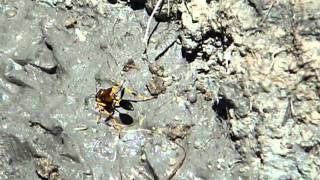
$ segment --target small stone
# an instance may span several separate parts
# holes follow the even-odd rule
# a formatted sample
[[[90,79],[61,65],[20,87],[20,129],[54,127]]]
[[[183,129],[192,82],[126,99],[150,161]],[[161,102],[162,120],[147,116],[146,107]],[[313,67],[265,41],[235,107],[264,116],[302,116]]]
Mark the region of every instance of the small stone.
[[[76,23],[77,25],[77,20],[73,17],[69,17],[65,20],[64,25],[67,29],[74,28],[75,28]]]
[[[291,62],[288,66],[288,71],[293,74],[293,73],[297,73],[297,69],[298,70],[296,62]]]
[[[267,93],[271,92],[271,89],[272,85],[270,81],[271,80],[264,80],[260,82],[260,86],[263,90],[263,91]]]
[[[91,0],[91,3],[93,7],[96,7],[98,4],[98,0]]]
[[[206,62],[205,62],[201,59],[197,60],[199,59],[195,60],[196,61],[192,62],[191,67],[192,69],[200,72],[207,73],[211,70],[210,69]]]
[[[313,111],[311,114],[311,119],[314,120],[320,120],[320,113],[317,111]]]
[[[132,69],[134,69],[138,70],[139,68],[135,63],[133,59],[132,58],[128,59],[128,60],[124,65],[122,71],[127,72],[131,70]]]
[[[156,63],[153,63],[149,65],[149,71],[153,74],[160,77],[164,77],[164,68],[163,66]]]
[[[10,18],[14,17],[17,13],[17,11],[12,9],[11,10],[7,10],[5,13],[5,15],[9,18]]]
[[[201,93],[205,93],[206,91],[204,84],[202,82],[196,81],[195,86],[196,86],[196,90],[200,91]]]
[[[163,78],[164,82],[164,86],[167,87],[172,85],[173,84],[173,80],[172,77],[165,77],[167,78]]]
[[[170,166],[174,166],[176,163],[176,159],[172,158],[169,159],[169,164]]]
[[[200,149],[201,147],[201,142],[199,141],[195,141],[194,144],[194,148],[196,149]]]
[[[184,124],[180,124],[176,125],[170,125],[169,129],[168,136],[171,140],[182,139],[183,139],[188,135],[190,134],[191,129],[192,125]]]
[[[213,100],[213,93],[209,91],[206,91],[204,95],[204,99],[207,101],[209,101]]]
[[[171,76],[173,81],[177,81],[176,82],[181,80],[181,76],[179,75],[173,75]]]
[[[188,92],[187,97],[188,101],[191,103],[195,103],[197,100],[197,96],[196,92]]]
[[[72,8],[72,0],[65,0],[65,6],[70,8],[71,6]]]
[[[46,158],[42,158],[38,160],[36,164],[36,172],[38,175],[39,176],[44,179],[50,179],[54,177],[56,179],[60,179],[59,176],[59,171],[58,166],[54,165],[52,161]]]
[[[140,158],[141,158],[141,161],[145,162],[147,159],[145,154],[142,154]]]
[[[165,81],[162,78],[158,77],[154,77],[153,79],[148,81],[147,85],[146,85],[148,90],[151,95],[156,96],[162,93],[166,90],[166,86],[164,85]]]
[[[76,28],[75,30],[75,34],[76,34],[80,42],[82,42],[86,41],[86,38],[87,32],[79,30],[81,29]]]

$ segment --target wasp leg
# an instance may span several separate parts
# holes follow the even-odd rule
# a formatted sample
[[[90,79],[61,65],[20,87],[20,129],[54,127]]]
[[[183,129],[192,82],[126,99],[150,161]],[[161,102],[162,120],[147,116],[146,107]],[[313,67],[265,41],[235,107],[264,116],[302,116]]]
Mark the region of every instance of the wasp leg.
[[[123,125],[119,123],[118,123],[116,118],[111,118],[113,126],[119,133],[122,131],[123,127]]]
[[[100,124],[101,115],[99,115],[96,119],[96,123],[99,124]]]
[[[99,116],[97,120],[97,124],[99,124],[102,117],[106,118],[107,120],[111,117],[112,117],[113,114],[110,113],[103,108],[105,107],[99,106],[95,109],[97,109],[99,113]]]

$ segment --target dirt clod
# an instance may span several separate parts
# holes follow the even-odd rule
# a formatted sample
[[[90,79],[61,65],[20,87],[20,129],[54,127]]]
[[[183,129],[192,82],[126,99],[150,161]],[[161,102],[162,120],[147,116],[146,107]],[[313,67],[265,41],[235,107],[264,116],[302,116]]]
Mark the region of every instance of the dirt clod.
[[[59,168],[56,164],[55,166],[52,161],[46,158],[40,158],[36,163],[36,173],[37,173],[39,177],[50,180],[62,180],[59,175]]]
[[[156,96],[164,92],[165,92],[166,89],[165,82],[162,78],[158,77],[154,77],[154,79],[153,77],[151,81],[150,79],[147,84],[147,89],[148,87],[149,92],[152,96]]]

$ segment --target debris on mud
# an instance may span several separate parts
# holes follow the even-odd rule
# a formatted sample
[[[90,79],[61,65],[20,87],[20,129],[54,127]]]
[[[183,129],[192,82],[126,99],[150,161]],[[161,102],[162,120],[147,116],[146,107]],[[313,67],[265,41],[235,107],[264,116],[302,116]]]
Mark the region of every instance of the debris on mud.
[[[160,77],[154,77],[150,80],[149,80],[146,86],[147,86],[149,92],[152,96],[156,96],[164,92],[165,92],[166,88],[164,79]]]
[[[156,63],[152,63],[149,65],[149,69],[150,73],[156,76],[163,77],[165,76],[164,68],[165,67]]]
[[[168,135],[169,139],[175,141],[177,139],[183,139],[188,135],[190,134],[191,129],[192,125],[182,124],[179,124],[175,125],[168,125],[168,132],[167,137]]]
[[[137,66],[132,58],[130,58],[124,65],[122,71],[127,72],[128,72],[132,69],[140,70],[139,69],[139,67]]]
[[[48,159],[44,158],[40,158],[36,163],[36,172],[41,179],[56,180],[62,180],[62,179],[59,174],[59,168],[56,164],[55,166],[52,161]]]

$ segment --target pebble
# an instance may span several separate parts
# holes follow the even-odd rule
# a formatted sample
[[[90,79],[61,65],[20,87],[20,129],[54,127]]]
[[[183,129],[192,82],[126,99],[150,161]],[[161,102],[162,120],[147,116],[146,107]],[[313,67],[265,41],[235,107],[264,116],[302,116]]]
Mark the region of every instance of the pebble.
[[[200,149],[201,147],[201,142],[197,141],[195,141],[194,144],[194,148],[196,149]]]
[[[148,91],[149,91],[151,95],[155,96],[160,94],[164,92],[166,89],[165,84],[164,86],[164,81],[163,79],[158,77],[154,77],[153,79],[148,81],[147,85]]]
[[[271,92],[271,84],[270,80],[265,80],[260,82],[260,86],[263,90],[263,91],[267,93]]]
[[[72,0],[65,0],[65,3],[66,7],[70,7],[68,8],[72,7]]]
[[[176,163],[176,159],[172,158],[169,159],[169,164],[170,166],[174,166]]]
[[[15,10],[10,9],[12,10],[7,10],[5,13],[5,15],[9,18],[10,18],[14,17],[17,13],[17,11]]]
[[[188,101],[191,103],[195,103],[197,100],[197,96],[196,92],[188,92],[187,97]]]
[[[142,154],[140,158],[141,158],[141,161],[146,161],[147,159],[145,154]]]
[[[149,71],[153,74],[160,77],[164,77],[164,66],[160,65],[156,63],[153,63],[149,65]]]
[[[74,28],[75,28],[76,23],[77,25],[77,20],[73,17],[69,17],[65,20],[64,25],[67,29]]]

